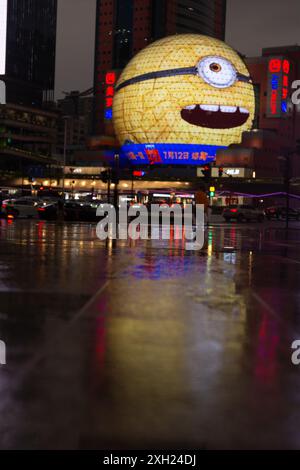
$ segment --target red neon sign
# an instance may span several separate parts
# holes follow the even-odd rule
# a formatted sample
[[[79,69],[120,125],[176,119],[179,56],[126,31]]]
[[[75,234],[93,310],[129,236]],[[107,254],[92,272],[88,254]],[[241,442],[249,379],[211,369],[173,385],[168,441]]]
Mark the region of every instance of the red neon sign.
[[[106,89],[106,97],[113,97],[114,95],[114,87],[112,86],[108,86]]]
[[[133,176],[136,177],[141,177],[145,175],[145,172],[143,171],[142,171],[137,170],[133,171]]]
[[[116,73],[114,72],[107,72],[105,77],[105,81],[107,85],[114,85],[116,81]]]
[[[112,111],[113,103],[113,99],[115,92],[114,85],[116,84],[117,78],[116,72],[112,71],[108,71],[105,75],[105,109],[104,116],[106,121],[111,121],[113,113]]]
[[[290,70],[290,64],[288,60],[284,60],[283,63],[283,71],[285,74],[289,74]]]
[[[277,73],[281,71],[281,67],[282,61],[279,59],[272,59],[269,63],[269,71],[272,73]]]

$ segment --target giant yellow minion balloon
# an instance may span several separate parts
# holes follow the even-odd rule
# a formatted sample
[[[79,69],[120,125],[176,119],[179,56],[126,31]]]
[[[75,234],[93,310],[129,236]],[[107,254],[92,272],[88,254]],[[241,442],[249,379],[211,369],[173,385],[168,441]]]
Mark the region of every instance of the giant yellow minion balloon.
[[[117,84],[113,107],[114,124],[116,133],[125,154],[133,163],[192,164],[203,164],[215,159],[217,149],[226,147],[231,143],[240,143],[243,131],[251,129],[254,117],[255,105],[253,85],[246,66],[241,58],[230,46],[219,40],[207,36],[192,34],[184,34],[168,37],[153,43],[136,55],[125,68]]]

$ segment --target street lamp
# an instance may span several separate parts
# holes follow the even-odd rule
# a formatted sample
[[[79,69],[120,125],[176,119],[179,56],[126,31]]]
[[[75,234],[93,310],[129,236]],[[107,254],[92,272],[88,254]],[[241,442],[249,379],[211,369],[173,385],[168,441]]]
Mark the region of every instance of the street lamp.
[[[65,199],[65,169],[66,165],[67,149],[67,123],[68,119],[72,116],[66,115],[61,118],[64,120],[64,137],[63,156],[63,176],[62,185],[63,199]]]
[[[278,156],[278,160],[285,162],[284,176],[284,180],[286,193],[286,222],[285,227],[287,231],[289,227],[289,212],[290,206],[289,208],[290,202],[290,181],[291,177],[290,172],[290,158],[295,152],[293,149],[292,151],[288,151],[283,155]]]

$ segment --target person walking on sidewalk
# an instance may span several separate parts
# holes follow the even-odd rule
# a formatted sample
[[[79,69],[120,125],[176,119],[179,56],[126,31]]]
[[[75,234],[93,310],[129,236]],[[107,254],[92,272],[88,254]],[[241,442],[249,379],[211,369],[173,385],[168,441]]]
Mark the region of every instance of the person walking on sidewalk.
[[[195,192],[195,205],[193,215],[193,225],[197,224],[196,223],[196,206],[199,205],[203,205],[204,207],[204,221],[207,226],[209,222],[209,199],[206,193],[204,188],[202,188]]]

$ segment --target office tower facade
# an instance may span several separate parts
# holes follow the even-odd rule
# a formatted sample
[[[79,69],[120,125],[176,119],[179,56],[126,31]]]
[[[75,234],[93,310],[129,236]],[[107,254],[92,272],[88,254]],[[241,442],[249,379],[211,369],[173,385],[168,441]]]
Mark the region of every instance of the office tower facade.
[[[94,133],[99,134],[103,133],[107,127],[105,116],[107,112],[106,105],[106,77],[108,72],[113,71],[118,75],[135,54],[152,42],[166,36],[178,33],[192,33],[203,34],[224,40],[225,33],[226,0],[97,0],[96,36],[95,51],[95,73],[94,82],[95,96]]]
[[[29,106],[40,106],[43,101],[53,101],[54,89],[55,65],[56,32],[57,0],[0,0],[1,45],[0,50],[0,74],[2,83],[5,83],[5,98],[2,84],[2,101]]]

